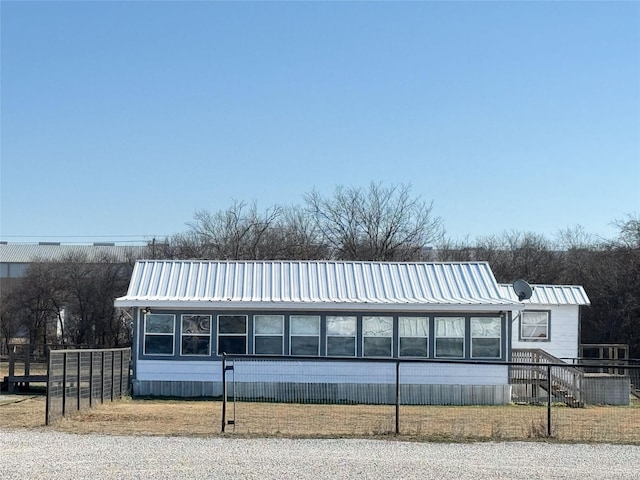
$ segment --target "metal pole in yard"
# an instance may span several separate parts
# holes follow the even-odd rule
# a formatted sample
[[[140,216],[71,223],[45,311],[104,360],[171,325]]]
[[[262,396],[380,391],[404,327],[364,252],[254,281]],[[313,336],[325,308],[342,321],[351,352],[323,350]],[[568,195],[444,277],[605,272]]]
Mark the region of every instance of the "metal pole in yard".
[[[400,362],[399,360],[396,360],[396,371],[395,400],[395,433],[396,435],[400,433],[399,430],[400,400],[400,384],[399,380]]]
[[[222,398],[222,419],[221,432],[223,433],[225,432],[226,416],[226,405],[227,401],[226,380],[225,376],[226,374],[226,355],[224,352],[222,355]]]
[[[551,416],[552,394],[551,367],[549,364],[547,367],[547,389],[548,393],[547,418],[547,436],[551,438]]]
[[[45,424],[48,425],[50,424],[50,409],[51,407],[50,402],[50,398],[52,394],[51,376],[52,366],[52,357],[51,352],[49,352],[47,362],[48,366],[47,367],[46,399],[45,416]]]
[[[62,393],[62,416],[66,416],[66,409],[67,387],[67,359],[68,355],[67,352],[63,352],[63,370]]]
[[[105,374],[105,353],[103,350],[101,353],[100,351],[101,359],[101,378],[100,397],[101,403],[104,403],[104,383],[106,375]]]
[[[77,410],[81,410],[81,361],[82,359],[80,350],[78,350],[77,357]]]
[[[111,387],[110,398],[111,402],[113,402],[114,398],[114,381],[115,361],[115,354],[112,350],[111,355]]]
[[[13,380],[15,373],[15,361],[16,345],[10,345],[9,350],[9,365],[8,388],[8,393],[14,393],[15,389],[15,384]]]
[[[91,407],[93,406],[94,386],[94,369],[93,371],[94,365],[94,353],[93,349],[90,353],[90,357],[89,378],[89,406]]]

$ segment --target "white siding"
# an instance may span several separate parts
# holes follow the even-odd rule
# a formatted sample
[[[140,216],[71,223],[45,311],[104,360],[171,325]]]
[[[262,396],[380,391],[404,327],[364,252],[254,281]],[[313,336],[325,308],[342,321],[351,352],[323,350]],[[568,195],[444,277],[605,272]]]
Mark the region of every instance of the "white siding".
[[[520,323],[520,316],[514,322],[512,334],[512,348],[517,349],[541,349],[556,357],[561,359],[570,358],[576,358],[578,354],[579,310],[579,306],[575,305],[549,306],[551,305],[528,305],[526,310],[541,310],[550,311],[549,329],[550,335],[549,341],[519,341]]]
[[[275,383],[279,382],[300,383],[395,384],[395,363],[287,361],[237,361],[233,373],[228,373],[228,380],[235,374],[235,382],[260,382]],[[400,384],[474,385],[501,385],[508,384],[508,367],[500,365],[463,365],[436,363],[403,363],[400,369]],[[138,360],[137,365],[136,379],[142,381],[188,381],[221,382],[221,362],[214,361],[208,362],[147,360]]]
[[[173,381],[177,380],[186,381],[215,381],[222,382],[221,362],[195,361],[148,360],[136,360],[136,371],[135,380],[142,380]]]

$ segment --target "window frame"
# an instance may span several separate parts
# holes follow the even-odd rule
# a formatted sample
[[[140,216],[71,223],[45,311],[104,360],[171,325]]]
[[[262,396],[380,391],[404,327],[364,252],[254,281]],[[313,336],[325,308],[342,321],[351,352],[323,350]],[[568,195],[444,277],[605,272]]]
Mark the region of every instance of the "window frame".
[[[490,316],[472,316],[470,319],[469,327],[470,343],[470,358],[475,359],[503,359],[503,317],[497,316],[498,317]],[[498,339],[499,347],[499,352],[498,356],[476,356],[473,351],[474,347],[474,339]],[[498,320],[499,330],[499,336],[473,336],[473,326],[474,320],[482,320],[485,319]]]
[[[325,341],[326,343],[326,357],[354,358],[357,357],[358,351],[358,319],[357,315],[329,315],[325,317],[326,329]],[[329,355],[329,338],[353,338],[353,355]],[[335,335],[329,333],[329,320],[334,318],[339,319],[352,319],[354,323],[355,329],[353,335]]]
[[[220,350],[220,339],[226,337],[237,337],[244,336],[244,353],[223,352],[232,355],[246,355],[248,352],[249,327],[248,320],[248,314],[243,314],[223,313],[217,315],[216,320],[216,354],[220,356],[222,353]],[[245,329],[244,334],[234,333],[220,333],[220,317],[244,317],[245,321],[244,325]]]
[[[362,332],[361,336],[362,342],[362,358],[393,358],[394,330],[394,317],[390,315],[362,315]],[[367,338],[384,338],[389,339],[389,354],[381,356],[379,355],[366,355],[365,351],[366,351],[365,343]],[[375,335],[366,335],[366,331],[365,324],[368,319],[385,319],[390,321],[390,327],[391,333],[389,336]],[[356,334],[357,332],[357,321],[356,323]],[[357,350],[357,344],[356,346],[356,352]]]
[[[180,356],[197,357],[206,357],[211,355],[212,339],[212,315],[194,314],[181,314],[180,319]],[[209,323],[209,334],[191,333],[183,333],[183,322],[186,317],[208,317]],[[184,350],[183,339],[185,337],[208,337],[208,351],[206,354],[184,353],[183,350]]]
[[[319,357],[321,354],[322,320],[320,315],[290,314],[288,318],[289,322],[289,330],[288,334],[289,346],[288,350],[290,356],[315,356]],[[293,353],[292,350],[292,337],[308,337],[317,338],[317,353],[314,355],[302,354],[304,355]],[[298,318],[312,318],[317,321],[317,334],[306,334],[292,333],[293,329],[291,328],[292,320]]]
[[[434,358],[455,359],[466,359],[467,327],[467,317],[463,316],[441,316],[433,316],[434,330],[434,342],[433,347]],[[438,320],[442,319],[454,319],[461,320],[463,325],[462,332],[462,337],[440,336],[438,334]],[[462,356],[446,356],[438,355],[438,338],[451,339],[462,339]]]
[[[415,358],[419,359],[424,358],[429,358],[431,352],[430,343],[430,338],[431,316],[419,316],[403,315],[398,317],[398,342],[397,346],[398,350],[398,358]],[[401,340],[403,338],[415,338],[424,339],[426,342],[426,352],[425,356],[402,355]],[[403,319],[417,319],[426,320],[426,328],[427,336],[418,335],[414,336],[401,335],[401,323]]]
[[[520,316],[519,323],[519,340],[526,342],[550,342],[551,340],[550,336],[551,310],[523,310]],[[522,331],[523,331],[524,321],[526,314],[546,314],[546,337],[541,337],[523,336]]]
[[[284,355],[285,348],[284,344],[285,334],[285,316],[281,314],[254,314],[253,317],[253,353],[256,355]],[[267,334],[257,333],[256,323],[256,319],[260,317],[278,317],[281,321],[281,334]],[[281,338],[281,351],[279,354],[265,353],[258,353],[256,349],[256,341],[258,337],[275,337],[278,336]]]
[[[143,319],[143,338],[142,340],[143,356],[159,356],[166,357],[175,356],[175,344],[176,316],[175,314],[165,313],[145,313]],[[172,353],[147,353],[147,347],[146,340],[148,336],[158,336],[171,337]],[[172,317],[173,320],[172,325],[172,333],[164,332],[147,332],[147,321],[153,316],[161,316]]]

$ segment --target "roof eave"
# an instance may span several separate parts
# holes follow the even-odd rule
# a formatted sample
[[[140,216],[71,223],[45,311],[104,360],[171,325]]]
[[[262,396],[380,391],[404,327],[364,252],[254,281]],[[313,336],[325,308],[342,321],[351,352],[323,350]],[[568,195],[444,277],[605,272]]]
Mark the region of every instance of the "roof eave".
[[[402,303],[326,302],[265,302],[239,301],[175,300],[170,299],[162,300],[129,299],[124,296],[115,300],[115,307],[161,308],[168,309],[199,310],[208,309],[233,310],[276,310],[319,311],[365,311],[388,312],[392,311],[415,312],[495,312],[522,309],[523,305],[519,303],[419,303]]]

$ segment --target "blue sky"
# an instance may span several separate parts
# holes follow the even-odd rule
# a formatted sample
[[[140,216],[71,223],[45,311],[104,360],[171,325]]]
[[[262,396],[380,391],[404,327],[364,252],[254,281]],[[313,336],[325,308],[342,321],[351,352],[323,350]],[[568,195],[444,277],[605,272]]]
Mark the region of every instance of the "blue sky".
[[[365,186],[372,182],[412,184],[414,195],[433,202],[434,215],[442,217],[449,237],[463,239],[517,230],[552,236],[559,230],[579,224],[592,234],[610,237],[616,233],[610,222],[640,212],[640,3],[636,2],[317,2],[1,2],[1,148],[0,239],[7,241],[117,241],[165,236],[184,231],[197,209],[216,211],[229,207],[234,200],[257,201],[260,207],[303,203],[303,195],[314,189],[330,196],[337,185]]]

